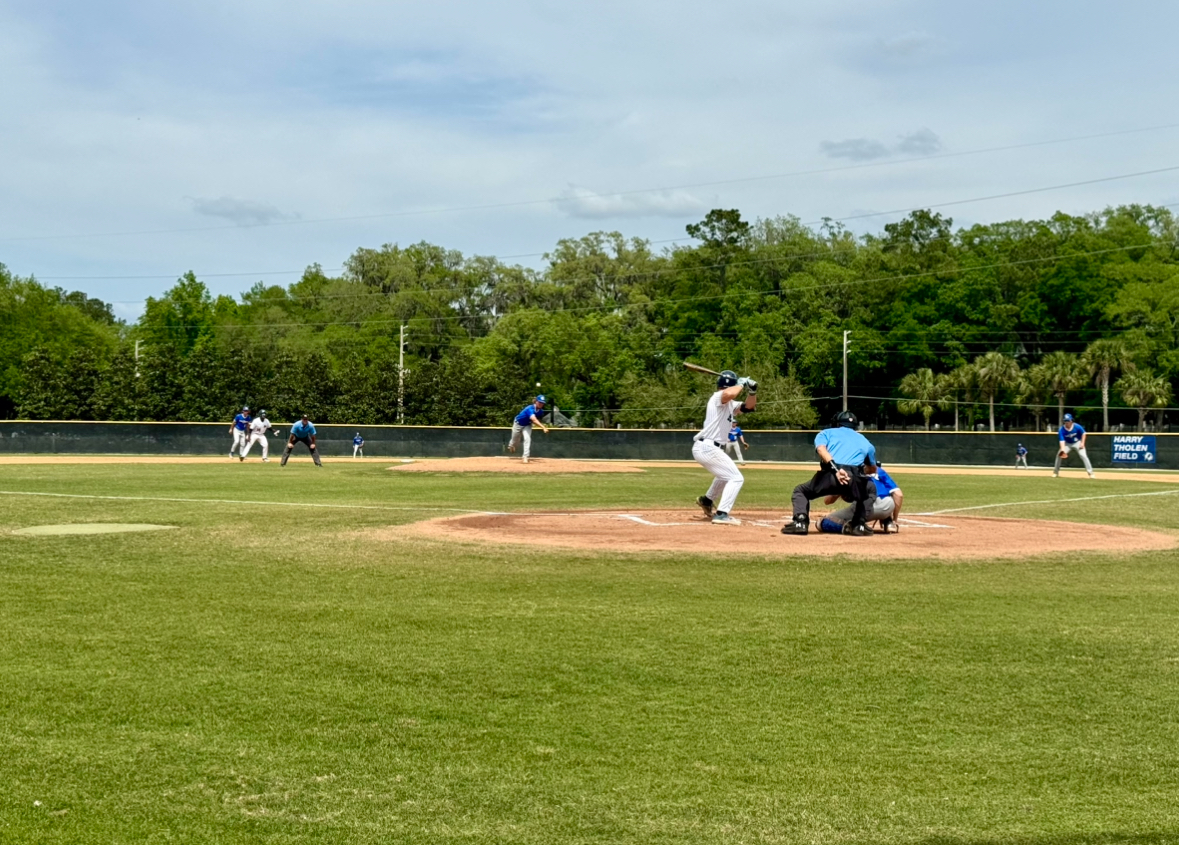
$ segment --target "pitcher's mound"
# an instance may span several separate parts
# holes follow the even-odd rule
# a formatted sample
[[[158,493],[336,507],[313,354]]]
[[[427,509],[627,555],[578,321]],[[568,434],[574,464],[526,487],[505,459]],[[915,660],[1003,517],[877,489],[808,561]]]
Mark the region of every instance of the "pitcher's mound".
[[[937,558],[946,560],[1012,558],[1079,552],[1121,553],[1175,548],[1175,536],[1129,528],[1049,521],[951,516],[901,518],[899,534],[858,538],[813,532],[806,536],[785,536],[779,530],[789,517],[783,513],[741,511],[741,525],[713,525],[698,511],[672,510],[635,510],[623,512],[590,512],[498,514],[471,514],[441,518],[392,529],[430,538],[493,544],[514,544],[628,552],[668,551],[731,556],[752,554],[777,557],[849,555],[858,558]]]
[[[630,464],[561,459],[531,458],[528,464],[524,464],[520,458],[498,457],[475,457],[471,458],[436,459],[416,460],[412,462],[390,467],[391,470],[403,472],[487,472],[541,474],[546,473],[626,473],[643,472],[641,468]]]

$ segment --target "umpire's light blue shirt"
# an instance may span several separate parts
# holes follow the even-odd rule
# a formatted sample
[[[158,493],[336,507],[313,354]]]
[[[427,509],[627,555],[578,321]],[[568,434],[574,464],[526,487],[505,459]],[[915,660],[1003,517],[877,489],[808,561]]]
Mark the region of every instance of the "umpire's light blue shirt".
[[[304,424],[301,420],[292,425],[290,431],[293,436],[301,438],[308,437],[316,434],[316,430],[313,424],[309,422]]]
[[[826,447],[830,453],[834,463],[844,465],[860,465],[864,463],[865,459],[870,458],[875,464],[875,452],[874,447],[862,434],[849,428],[843,427],[824,429],[818,433],[814,441],[816,448],[821,445]]]

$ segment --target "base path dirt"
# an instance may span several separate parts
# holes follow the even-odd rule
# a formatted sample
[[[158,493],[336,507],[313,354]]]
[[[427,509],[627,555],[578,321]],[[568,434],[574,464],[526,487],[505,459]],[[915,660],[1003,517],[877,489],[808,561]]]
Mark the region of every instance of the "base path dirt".
[[[562,473],[635,473],[644,471],[644,464],[637,462],[599,462],[582,460],[533,458],[526,465],[520,458],[498,457],[473,457],[474,458],[427,459],[408,461],[389,468],[396,471],[417,472],[485,472],[531,474]]]
[[[596,512],[475,514],[447,517],[371,532],[381,538],[413,536],[466,543],[539,546],[617,552],[678,552],[732,556],[738,548],[742,554],[775,557],[850,555],[862,559],[1007,559],[1082,552],[1127,553],[1175,548],[1179,537],[1131,528],[1050,521],[949,516],[902,519],[900,533],[860,538],[813,532],[806,536],[787,536],[779,533],[788,516],[774,512],[742,512],[742,524],[729,526],[712,525],[697,511],[671,510],[639,510],[623,512]]]

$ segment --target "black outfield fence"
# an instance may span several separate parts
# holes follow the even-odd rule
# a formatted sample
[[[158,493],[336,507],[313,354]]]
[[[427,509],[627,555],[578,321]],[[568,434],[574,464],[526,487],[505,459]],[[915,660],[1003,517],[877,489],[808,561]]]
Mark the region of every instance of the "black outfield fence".
[[[232,441],[228,423],[80,422],[0,421],[0,454],[227,455]],[[884,431],[864,433],[875,444],[882,463],[1014,466],[1017,442],[1027,446],[1032,466],[1052,465],[1058,443],[1054,434],[1023,432],[945,432]],[[365,440],[365,455],[378,458],[463,457],[503,455],[511,431],[507,428],[317,425],[318,441],[323,456],[352,456],[352,438],[359,429]],[[538,431],[532,436],[535,457],[646,460],[689,460],[693,431],[624,429],[554,429],[548,436]],[[746,431],[751,448],[745,457],[751,461],[814,461],[813,431]],[[1146,435],[1138,457],[1152,456],[1155,463],[1142,463],[1139,468],[1179,469],[1179,434]],[[1095,468],[1112,467],[1113,437],[1135,437],[1139,435],[1089,434],[1087,451]],[[279,423],[283,437],[271,437],[271,450],[280,449],[290,424]],[[1080,460],[1073,455],[1067,465],[1077,467]]]

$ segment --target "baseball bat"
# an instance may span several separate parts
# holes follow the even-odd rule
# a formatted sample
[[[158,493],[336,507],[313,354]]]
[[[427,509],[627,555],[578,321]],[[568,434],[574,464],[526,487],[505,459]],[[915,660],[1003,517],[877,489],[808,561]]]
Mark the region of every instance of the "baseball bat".
[[[689,370],[719,377],[720,373],[693,363],[685,361],[683,364]]]

